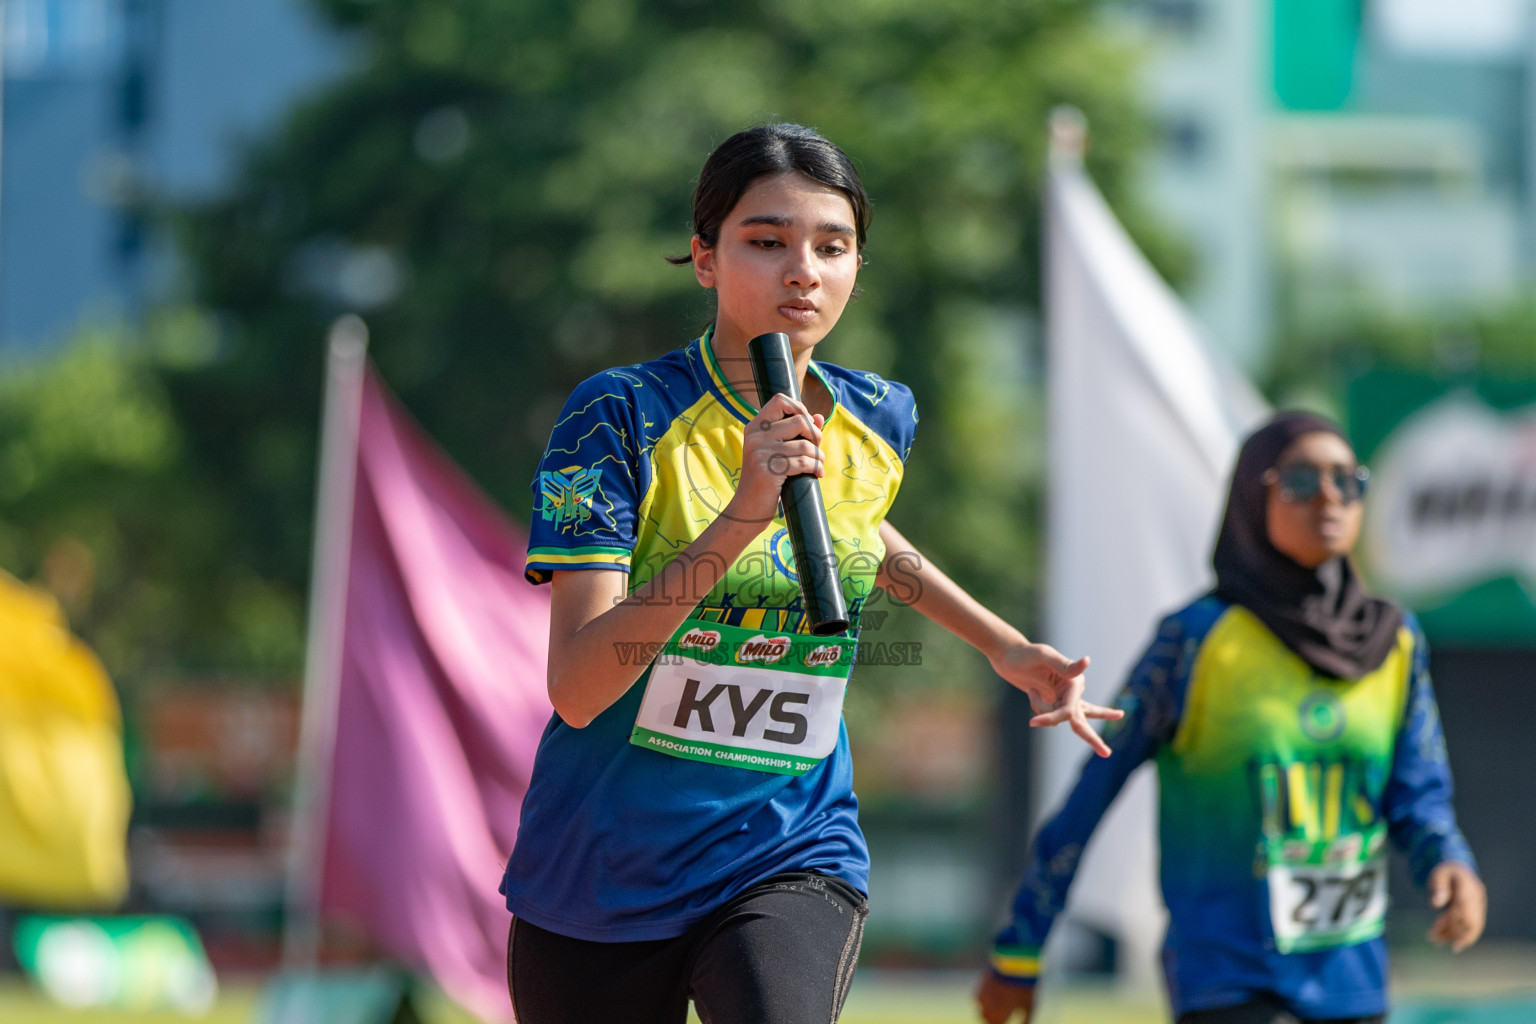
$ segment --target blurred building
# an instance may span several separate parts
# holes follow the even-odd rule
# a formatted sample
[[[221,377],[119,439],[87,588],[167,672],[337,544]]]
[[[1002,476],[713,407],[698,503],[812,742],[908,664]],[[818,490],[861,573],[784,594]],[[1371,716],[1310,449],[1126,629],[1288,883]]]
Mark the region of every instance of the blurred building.
[[[1531,0],[1478,0],[1450,5],[1411,0],[1379,0],[1368,5],[1349,50],[1349,77],[1334,90],[1280,96],[1295,112],[1278,119],[1272,134],[1279,253],[1289,275],[1299,327],[1365,302],[1396,314],[1506,302],[1531,275],[1536,258],[1536,200],[1529,163],[1536,127],[1536,94],[1527,83],[1536,64],[1536,27]],[[1303,66],[1300,55],[1291,55],[1290,65]]]
[[[271,126],[294,97],[345,66],[345,46],[322,28],[303,0],[0,0],[0,57],[4,67],[0,143],[0,352],[18,352],[67,337],[84,319],[122,316],[169,288],[177,270],[168,245],[147,230],[142,207],[161,198],[185,199],[210,194],[228,177],[243,144]]]
[[[1186,299],[1211,340],[1240,368],[1254,371],[1264,359],[1270,309],[1270,253],[1267,239],[1265,133],[1270,105],[1266,94],[1268,12],[1249,0],[1136,0],[1115,11],[1115,22],[1139,44],[1144,60],[1145,98],[1159,126],[1160,142],[1147,157],[1144,184],[1150,206],[1182,235],[1194,252],[1194,279],[1186,286]]]
[[[1215,343],[1242,369],[1260,370],[1280,322],[1301,330],[1353,309],[1405,313],[1505,302],[1536,277],[1536,4],[1531,0],[1262,0],[1133,0],[1118,18],[1145,49],[1146,96],[1161,127],[1161,141],[1148,160],[1146,181],[1151,205],[1189,240],[1196,254],[1195,278],[1187,290],[1191,307]]]

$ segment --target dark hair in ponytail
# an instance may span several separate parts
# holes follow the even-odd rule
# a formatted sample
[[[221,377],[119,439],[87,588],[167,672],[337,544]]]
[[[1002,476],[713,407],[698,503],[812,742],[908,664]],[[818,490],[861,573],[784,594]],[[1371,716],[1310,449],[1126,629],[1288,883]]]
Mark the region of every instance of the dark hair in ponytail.
[[[865,246],[869,216],[869,200],[853,164],[844,152],[813,129],[794,124],[780,123],[759,126],[736,133],[716,148],[706,161],[693,196],[693,230],[705,245],[716,245],[721,224],[751,184],[760,178],[794,171],[824,186],[844,193],[854,213],[858,247]],[[675,264],[691,263],[691,256],[667,258]]]

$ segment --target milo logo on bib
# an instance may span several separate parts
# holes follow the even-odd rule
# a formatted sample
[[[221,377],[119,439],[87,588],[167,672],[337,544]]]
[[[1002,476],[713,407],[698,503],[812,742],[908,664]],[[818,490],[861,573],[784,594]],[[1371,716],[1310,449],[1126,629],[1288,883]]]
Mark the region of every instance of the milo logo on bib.
[[[821,640],[798,634],[771,634],[712,622],[707,629],[696,620],[685,622],[652,665],[630,742],[661,754],[734,768],[797,775],[812,769],[834,751],[840,734],[843,696],[853,659],[844,655],[855,645],[852,639]]]
[[[761,663],[765,665],[770,665],[782,659],[791,649],[791,639],[787,635],[770,638],[760,634],[739,645],[735,653],[735,660],[741,664]]]
[[[720,633],[713,630],[689,629],[677,640],[677,646],[685,650],[694,649],[706,652],[714,650],[720,642]]]
[[[826,667],[838,664],[843,654],[843,648],[837,645],[827,644],[814,647],[805,654],[804,663],[807,667]]]

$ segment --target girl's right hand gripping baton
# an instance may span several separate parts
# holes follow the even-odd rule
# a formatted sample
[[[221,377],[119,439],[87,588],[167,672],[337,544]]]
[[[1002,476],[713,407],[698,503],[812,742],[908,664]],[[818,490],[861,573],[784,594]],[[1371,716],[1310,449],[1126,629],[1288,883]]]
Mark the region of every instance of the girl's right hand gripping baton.
[[[850,625],[818,479],[814,475],[805,474],[788,477],[783,484],[781,504],[793,551],[804,603],[813,634],[828,637],[846,631]],[[786,334],[776,332],[757,336],[747,343],[761,408],[775,394],[783,393],[798,401],[801,397],[791,355],[790,343]]]

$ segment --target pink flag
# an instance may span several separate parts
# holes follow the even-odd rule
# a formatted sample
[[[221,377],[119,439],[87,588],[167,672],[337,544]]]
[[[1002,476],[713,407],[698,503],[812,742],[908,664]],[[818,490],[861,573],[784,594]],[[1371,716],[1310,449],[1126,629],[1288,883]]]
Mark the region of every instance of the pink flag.
[[[447,994],[488,1021],[512,1020],[505,978],[505,949],[510,916],[497,889],[516,831],[539,737],[551,714],[545,688],[549,610],[548,594],[523,579],[526,538],[408,418],[369,369],[363,379],[334,743],[319,905],[361,923],[380,946],[407,967],[429,974]]]

